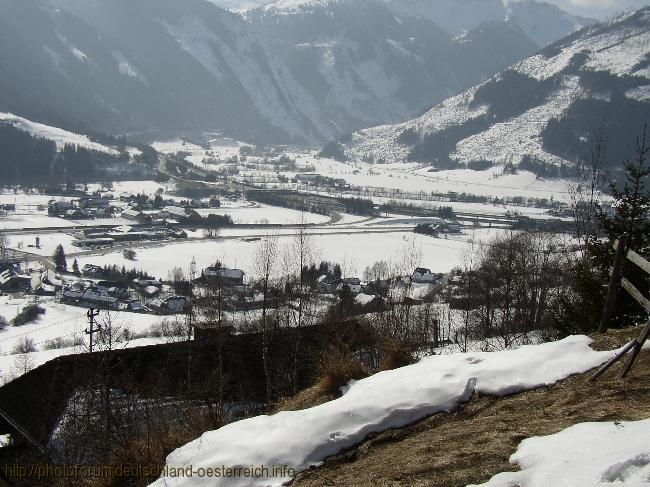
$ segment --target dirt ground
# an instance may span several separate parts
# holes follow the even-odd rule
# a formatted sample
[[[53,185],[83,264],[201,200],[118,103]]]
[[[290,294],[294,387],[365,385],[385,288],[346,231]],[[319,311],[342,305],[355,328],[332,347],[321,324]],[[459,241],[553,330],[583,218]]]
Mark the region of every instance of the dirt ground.
[[[539,389],[504,398],[476,396],[459,411],[436,415],[404,429],[392,430],[372,437],[356,448],[328,460],[320,467],[301,473],[291,485],[299,486],[462,486],[486,481],[498,472],[518,469],[507,462],[521,440],[533,436],[552,434],[577,423],[591,421],[637,420],[650,418],[650,350],[642,352],[630,375],[622,381],[615,378],[620,367],[615,366],[596,382],[588,382],[591,373],[569,378],[551,387]],[[640,333],[639,327],[594,336],[596,349],[611,349],[624,344]]]

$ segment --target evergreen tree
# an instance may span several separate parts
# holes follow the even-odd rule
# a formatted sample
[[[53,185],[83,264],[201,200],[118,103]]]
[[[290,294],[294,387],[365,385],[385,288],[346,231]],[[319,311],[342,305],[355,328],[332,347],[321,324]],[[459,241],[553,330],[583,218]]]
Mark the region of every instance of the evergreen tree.
[[[650,192],[646,185],[650,170],[647,159],[650,148],[646,144],[646,130],[644,126],[643,136],[637,143],[635,160],[624,162],[625,178],[623,183],[611,183],[611,190],[614,200],[611,211],[598,210],[598,220],[607,240],[592,239],[589,246],[594,266],[599,270],[601,282],[605,283],[609,281],[609,272],[614,260],[613,242],[625,234],[627,238],[626,247],[647,258],[650,254]],[[619,292],[616,309],[612,321],[612,326],[616,327],[629,326],[645,318],[646,312],[638,303],[625,292]],[[624,261],[623,271],[625,276],[641,291],[646,295],[649,287],[649,277],[635,265]]]
[[[342,278],[342,270],[340,265],[338,264],[334,265],[333,276],[337,280]]]
[[[161,195],[160,194],[156,194],[154,198],[153,203],[154,208],[161,208],[163,205],[163,199]]]
[[[60,243],[56,248],[53,256],[53,260],[55,267],[57,271],[63,271],[67,270],[67,263],[65,253],[62,245]]]
[[[80,273],[80,271],[77,259],[75,257],[72,268],[73,272],[75,275],[79,275]]]
[[[644,253],[650,243],[650,193],[646,185],[647,178],[650,173],[647,157],[650,151],[650,147],[646,146],[646,132],[644,127],[643,138],[637,144],[637,157],[633,162],[628,161],[624,162],[625,174],[625,180],[622,189],[615,183],[611,183],[611,192],[614,198],[613,213],[607,212],[600,209],[599,218],[602,227],[611,242],[624,233],[628,235],[628,247],[640,253]]]
[[[600,207],[597,214],[601,235],[593,235],[588,239],[586,255],[569,269],[570,290],[559,295],[554,315],[556,326],[563,334],[587,333],[596,329],[601,318],[615,252],[612,246],[615,240],[626,234],[628,248],[647,258],[650,254],[650,195],[646,183],[650,170],[647,159],[650,148],[646,144],[646,132],[644,127],[643,137],[637,143],[635,160],[624,162],[625,183],[612,183],[610,187],[614,200],[610,210]],[[615,309],[611,319],[610,326],[615,328],[629,326],[645,319],[646,311],[624,291],[619,290]],[[649,282],[648,276],[635,265],[626,261],[623,268],[623,274],[643,293],[647,295]]]

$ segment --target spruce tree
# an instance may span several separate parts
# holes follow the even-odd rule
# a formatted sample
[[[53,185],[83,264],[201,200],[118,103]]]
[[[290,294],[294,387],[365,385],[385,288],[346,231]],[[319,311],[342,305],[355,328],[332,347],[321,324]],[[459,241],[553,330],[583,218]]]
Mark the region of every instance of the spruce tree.
[[[60,243],[56,248],[53,256],[53,260],[55,267],[57,271],[67,271],[67,263],[65,253],[62,245]]]
[[[568,269],[571,291],[561,294],[553,305],[554,325],[562,334],[588,333],[596,330],[601,318],[615,252],[613,248],[614,241],[624,234],[628,236],[627,247],[647,258],[650,256],[650,194],[646,184],[650,170],[647,159],[650,149],[647,144],[645,127],[642,136],[637,142],[636,155],[633,161],[625,161],[623,167],[625,176],[623,182],[610,182],[610,190],[613,197],[612,207],[597,207],[598,233],[588,239],[586,255]],[[619,289],[615,310],[612,316],[610,326],[616,328],[633,325],[645,319],[647,313],[626,292]],[[640,291],[647,295],[648,289],[648,277],[636,265],[625,261],[623,273]]]
[[[599,208],[598,213],[599,224],[607,239],[593,239],[590,245],[590,253],[593,257],[593,264],[599,272],[601,281],[606,284],[609,280],[609,275],[614,259],[613,243],[622,236],[626,234],[626,247],[647,258],[650,256],[650,191],[646,184],[650,171],[647,159],[650,149],[646,141],[646,130],[644,126],[643,136],[637,141],[635,160],[624,162],[625,180],[621,183],[612,182],[610,186],[613,200],[611,211]],[[629,326],[643,320],[647,313],[628,293],[620,291],[618,295],[617,304],[612,320],[612,327]],[[627,260],[623,267],[623,273],[641,292],[647,295],[649,284],[648,275]]]

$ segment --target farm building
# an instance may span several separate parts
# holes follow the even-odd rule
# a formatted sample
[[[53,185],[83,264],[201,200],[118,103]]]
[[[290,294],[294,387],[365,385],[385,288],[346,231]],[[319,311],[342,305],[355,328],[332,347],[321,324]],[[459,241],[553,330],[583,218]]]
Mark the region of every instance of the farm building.
[[[243,270],[237,269],[219,268],[213,267],[207,267],[202,274],[209,280],[215,280],[220,279],[222,283],[226,285],[239,286],[244,285],[244,278],[245,274]]]
[[[412,281],[418,283],[428,283],[432,284],[438,282],[438,275],[431,273],[430,269],[426,268],[416,268],[413,273],[411,277]]]
[[[142,212],[131,208],[126,208],[128,209],[123,210],[120,217],[130,220],[141,223],[145,223],[150,221],[150,217]]]
[[[200,217],[199,213],[194,210],[190,208],[184,208],[176,206],[167,206],[163,208],[159,214],[159,218],[167,219],[171,218],[179,222],[201,218]]]
[[[102,267],[96,265],[90,264],[85,264],[81,270],[81,274],[86,277],[103,277],[104,272]]]
[[[30,285],[30,278],[25,276],[21,276],[17,274],[15,268],[11,265],[5,264],[0,266],[0,290],[7,292],[13,292],[28,289]]]
[[[174,296],[157,297],[149,303],[149,308],[153,311],[159,314],[175,314],[184,312],[187,301],[184,296],[172,295]]]

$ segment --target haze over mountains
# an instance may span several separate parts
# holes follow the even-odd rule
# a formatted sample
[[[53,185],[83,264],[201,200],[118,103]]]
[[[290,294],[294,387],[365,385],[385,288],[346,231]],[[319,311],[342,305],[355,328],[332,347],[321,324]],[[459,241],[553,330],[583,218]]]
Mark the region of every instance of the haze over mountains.
[[[555,6],[529,1],[506,7],[499,1],[445,0],[444,8],[433,9],[424,0],[350,0],[303,2],[282,1],[238,15],[201,0],[5,0],[0,21],[0,110],[67,129],[84,128],[118,134],[128,132],[222,131],[227,135],[268,142],[320,143],[344,133],[374,125],[401,121],[485,79],[548,43],[591,22],[565,13]],[[533,20],[544,15],[543,29]]]
[[[546,0],[550,3],[559,7],[567,12],[585,17],[589,17],[603,20],[615,14],[638,9],[644,6],[644,0]],[[235,11],[243,11],[268,4],[273,0],[208,0],[223,8]],[[503,2],[507,4],[512,4],[518,0]],[[433,3],[437,0],[429,0],[429,3]]]
[[[481,168],[494,164],[518,164],[539,174],[553,176],[570,174],[575,168],[575,161],[588,159],[594,133],[604,129],[608,142],[608,159],[617,162],[631,155],[636,136],[640,134],[650,112],[650,7],[606,24],[600,24],[572,35],[519,62],[488,81],[446,100],[422,116],[406,123],[371,128],[356,133],[342,146],[328,148],[340,155],[375,162],[419,161],[429,163],[438,168],[447,168],[459,165]]]

